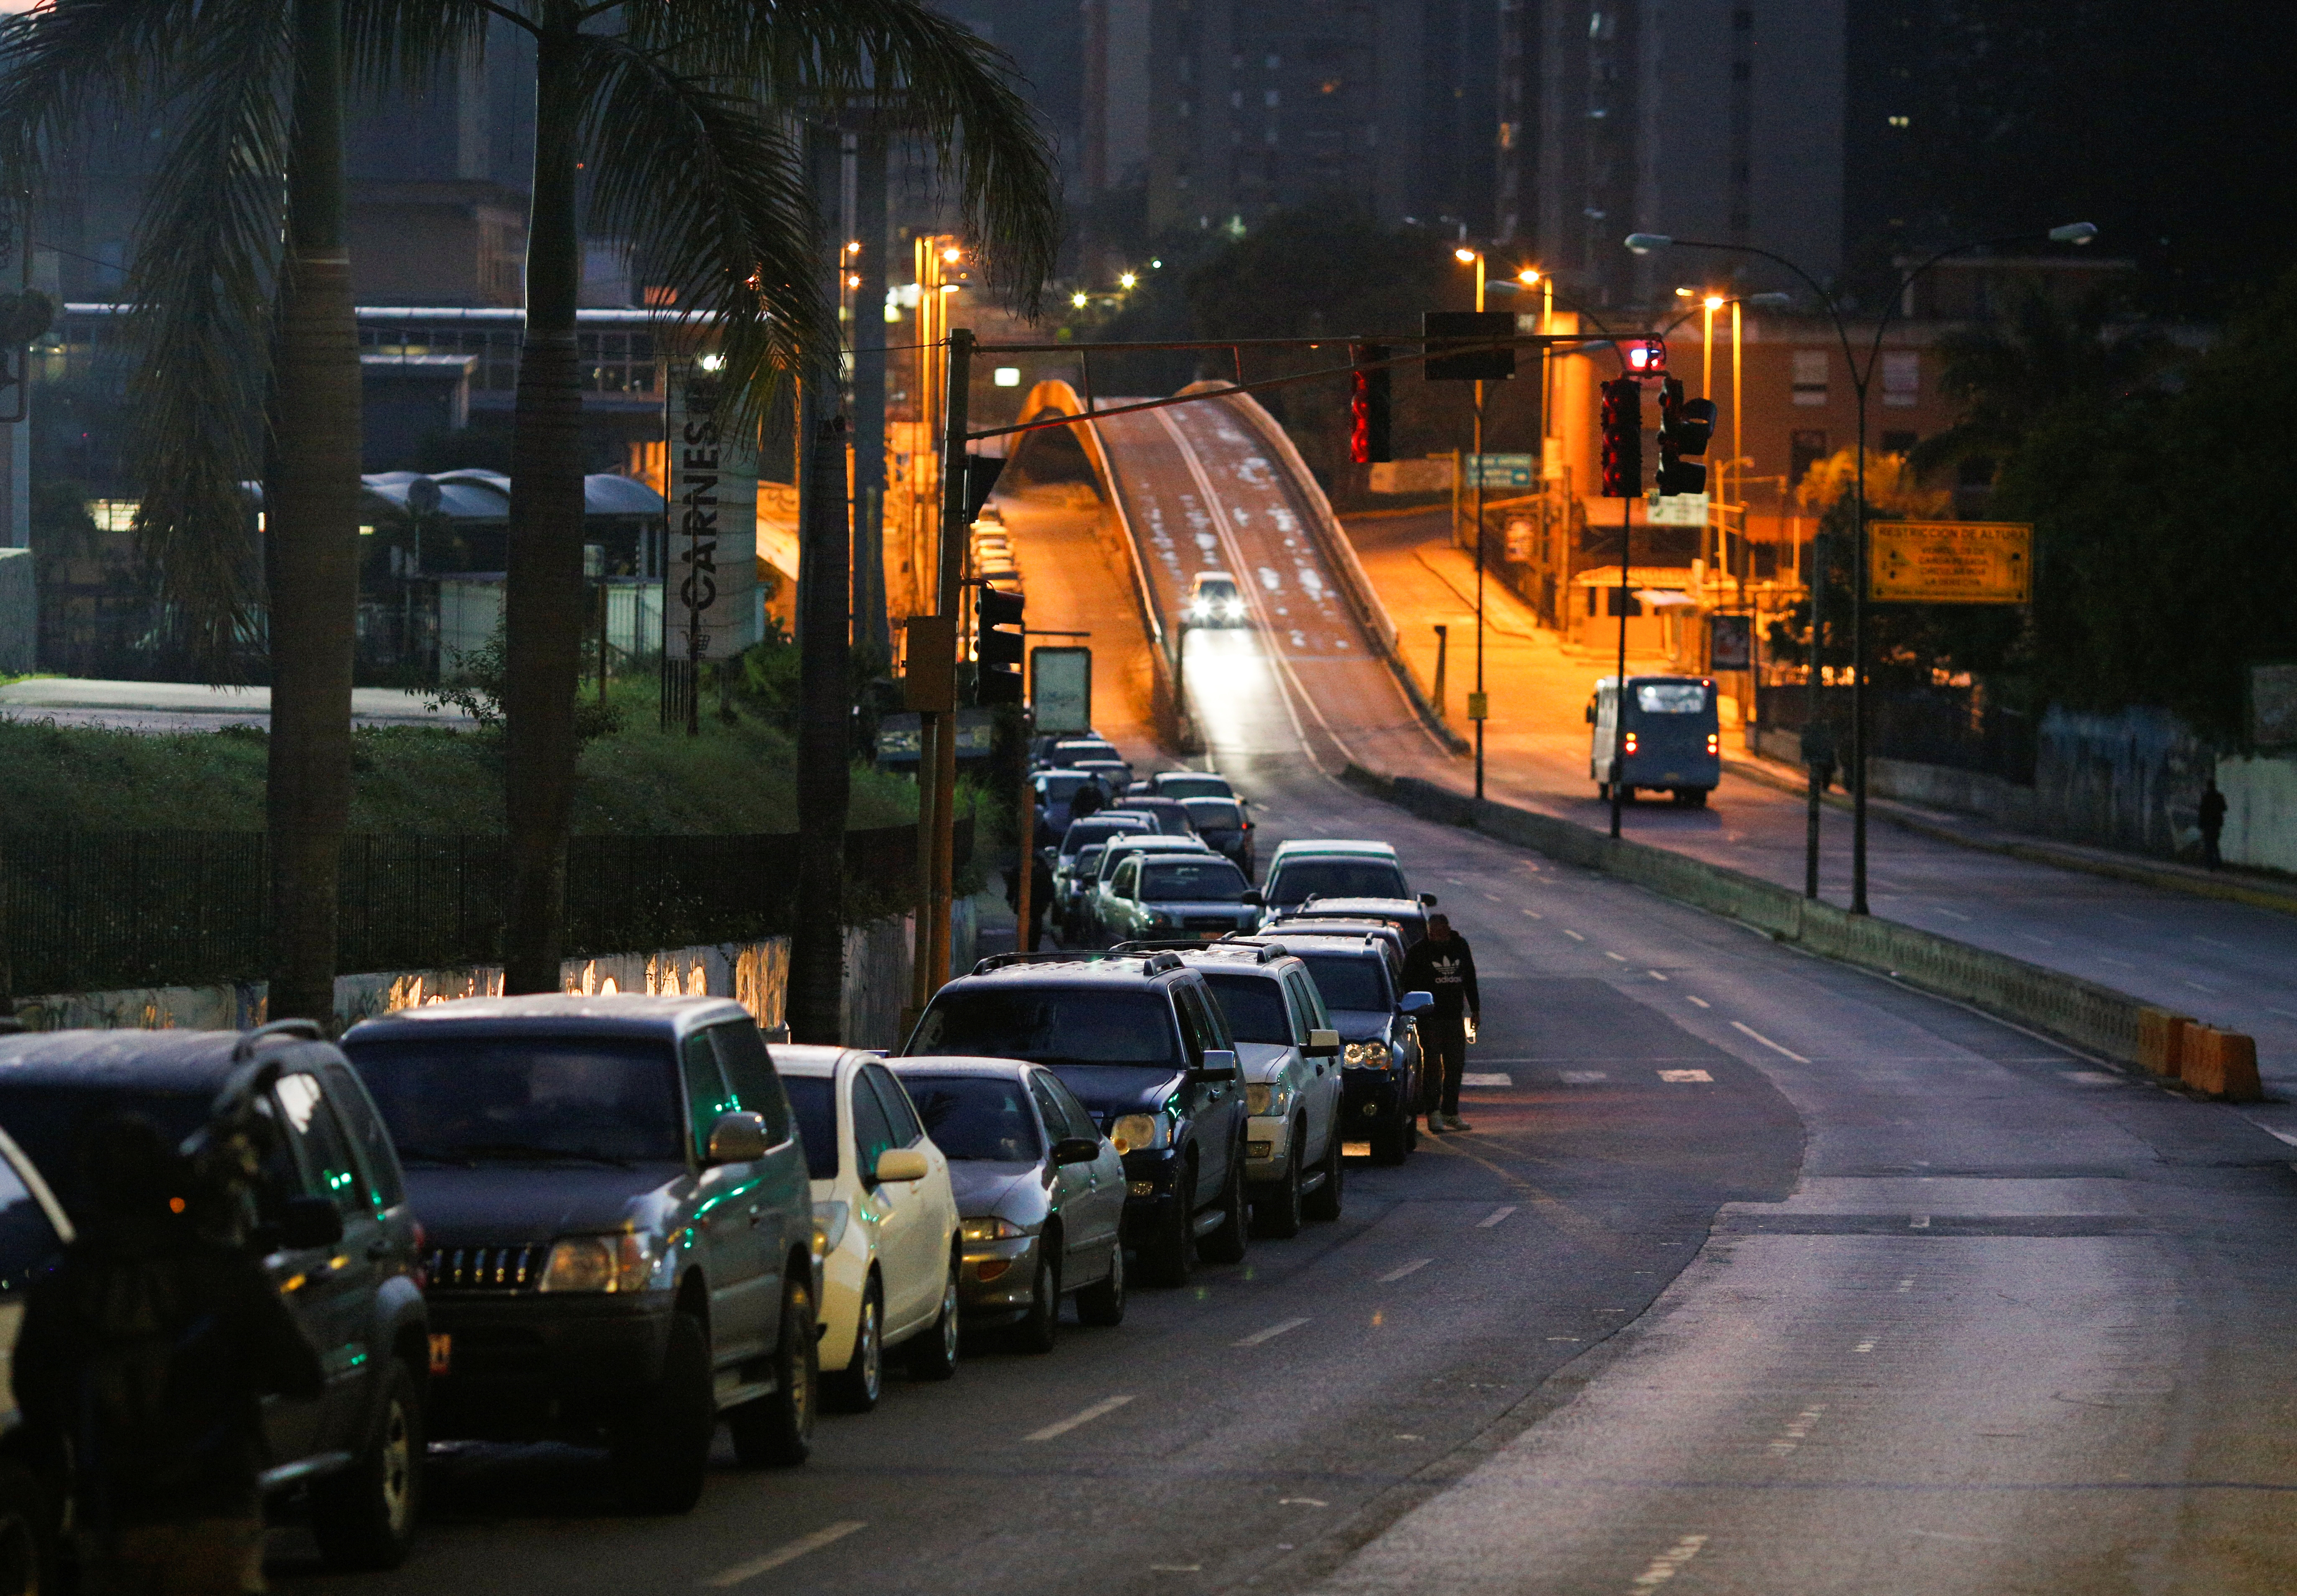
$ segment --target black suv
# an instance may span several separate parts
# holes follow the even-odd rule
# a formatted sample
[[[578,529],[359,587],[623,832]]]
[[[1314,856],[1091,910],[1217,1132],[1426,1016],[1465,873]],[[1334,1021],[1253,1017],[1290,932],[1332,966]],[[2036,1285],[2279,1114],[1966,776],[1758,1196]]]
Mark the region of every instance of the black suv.
[[[1184,1284],[1195,1247],[1210,1263],[1240,1263],[1247,1247],[1246,1088],[1227,1021],[1201,976],[1169,951],[1124,957],[1098,954],[1006,955],[983,960],[971,974],[941,988],[910,1037],[902,1057],[969,1056],[1025,1059],[1049,1066],[1069,1086],[1122,1156],[1127,1181],[1123,1239],[1138,1250],[1144,1276],[1157,1284]]]
[[[1424,1066],[1414,1016],[1433,1006],[1431,993],[1398,991],[1392,950],[1383,936],[1367,934],[1344,935],[1310,922],[1296,927],[1282,924],[1254,937],[1232,940],[1280,948],[1305,961],[1342,1037],[1342,1120],[1347,1139],[1366,1138],[1375,1164],[1401,1164],[1416,1146]]]
[[[729,999],[550,996],[466,1000],[413,1009],[354,1027],[342,1041],[395,1138],[431,1239],[427,1264],[433,1329],[434,1430],[444,1437],[605,1441],[623,1495],[644,1511],[685,1511],[700,1498],[717,1419],[727,1418],[744,1464],[797,1463],[808,1453],[815,1406],[817,1271],[807,1160],[780,1083],[752,1016]]]
[[[410,1548],[421,1498],[429,1337],[419,1274],[420,1230],[408,1203],[400,1166],[373,1104],[340,1052],[309,1022],[286,1021],[250,1032],[120,1030],[0,1035],[0,1123],[51,1179],[67,1213],[86,1213],[89,1194],[78,1189],[77,1143],[85,1123],[117,1112],[146,1118],[171,1142],[185,1142],[226,1114],[246,1114],[264,1128],[252,1238],[325,1368],[327,1388],[317,1401],[267,1399],[263,1415],[273,1465],[262,1477],[267,1492],[308,1487],[313,1530],[326,1558],[340,1567],[395,1567]]]

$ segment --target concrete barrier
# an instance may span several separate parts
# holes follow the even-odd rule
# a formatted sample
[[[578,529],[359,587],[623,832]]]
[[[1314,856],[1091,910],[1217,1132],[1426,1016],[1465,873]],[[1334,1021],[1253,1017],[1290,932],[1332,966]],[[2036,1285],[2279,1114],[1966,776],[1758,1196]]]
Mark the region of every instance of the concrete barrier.
[[[2256,1065],[2254,1040],[2244,1034],[2190,1024],[2182,1029],[2179,1073],[2185,1083],[2196,1091],[2234,1102],[2259,1101],[2263,1095]]]
[[[2190,1069],[2194,1049],[2172,1043],[2201,1028],[2112,989],[1908,926],[1805,898],[1790,888],[1669,851],[1598,833],[1568,820],[1497,802],[1477,801],[1416,778],[1391,777],[1350,765],[1343,776],[1351,785],[1428,819],[1477,830],[1568,863],[1628,880],[1667,896],[1740,921],[1824,957],[1881,972],[1915,986],[2056,1035],[2088,1051],[2166,1074]],[[2253,1041],[2233,1033],[2211,1032],[2230,1039],[2206,1055],[2222,1084],[2196,1088],[2238,1100],[2237,1091],[2256,1091]],[[2178,1060],[2168,1069],[2153,1058]]]

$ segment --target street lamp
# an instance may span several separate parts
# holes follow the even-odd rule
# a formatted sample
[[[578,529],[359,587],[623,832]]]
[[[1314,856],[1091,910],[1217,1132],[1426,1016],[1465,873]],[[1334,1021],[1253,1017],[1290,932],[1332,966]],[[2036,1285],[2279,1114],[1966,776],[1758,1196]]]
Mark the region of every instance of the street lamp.
[[[1479,379],[1473,383],[1472,458],[1474,473],[1473,498],[1476,594],[1475,687],[1470,701],[1475,730],[1474,761],[1474,796],[1479,802],[1485,797],[1485,729],[1488,711],[1484,667],[1485,643],[1484,546],[1484,463],[1483,459],[1484,383]],[[1482,251],[1463,245],[1454,250],[1455,261],[1475,267],[1474,309],[1479,314],[1486,309],[1487,263]]]
[[[2075,222],[2033,233],[1967,242],[1937,251],[1904,274],[1883,303],[1864,366],[1858,363],[1840,304],[1806,269],[1786,257],[1755,246],[1686,239],[1654,233],[1630,233],[1623,243],[1638,256],[1677,245],[1756,256],[1782,267],[1802,281],[1825,308],[1834,325],[1851,376],[1857,404],[1857,439],[1854,495],[1854,542],[1852,580],[1852,703],[1853,876],[1850,913],[1868,914],[1867,877],[1866,684],[1865,634],[1867,558],[1865,465],[1869,389],[1884,334],[1896,316],[1907,287],[1940,260],[1969,251],[2042,240],[2078,246],[2088,244],[2099,233],[2094,223]],[[1815,765],[1812,767],[1805,896],[1816,897],[1818,793]],[[1816,604],[1813,604],[1813,658],[1817,658]],[[1814,601],[1822,577],[1814,575]]]

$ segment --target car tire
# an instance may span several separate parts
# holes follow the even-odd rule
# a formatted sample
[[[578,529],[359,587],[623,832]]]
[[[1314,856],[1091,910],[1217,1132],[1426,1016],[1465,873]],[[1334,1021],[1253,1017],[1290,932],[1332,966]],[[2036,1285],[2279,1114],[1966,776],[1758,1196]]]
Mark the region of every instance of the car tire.
[[[382,1571],[399,1567],[411,1550],[421,1510],[425,1442],[423,1381],[404,1362],[395,1359],[388,1364],[377,1433],[371,1446],[350,1467],[315,1483],[310,1493],[310,1526],[324,1559],[335,1569]]]
[[[32,1472],[14,1463],[0,1462],[0,1596],[42,1596],[57,1589],[57,1512]]]
[[[1252,1200],[1253,1231],[1256,1236],[1287,1240],[1298,1235],[1304,1222],[1302,1183],[1304,1176],[1299,1164],[1299,1148],[1304,1136],[1297,1127],[1293,1132],[1284,1177],[1272,1188]]]
[[[1335,1124],[1329,1132],[1326,1156],[1321,1163],[1322,1181],[1304,1198],[1304,1211],[1309,1220],[1321,1222],[1337,1221],[1342,1216],[1344,1175],[1343,1150],[1338,1127]]]
[[[1200,1255],[1206,1262],[1216,1264],[1241,1263],[1247,1253],[1249,1229],[1249,1206],[1246,1196],[1243,1179],[1244,1148],[1240,1145],[1231,1151],[1227,1181],[1221,1198],[1222,1224],[1205,1235],[1197,1246]]]
[[[1192,1208],[1197,1170],[1191,1163],[1177,1183],[1160,1233],[1140,1247],[1140,1263],[1144,1279],[1152,1285],[1170,1288],[1186,1286],[1190,1275],[1193,1263]]]
[[[732,1410],[727,1417],[737,1459],[745,1467],[791,1467],[804,1463],[810,1456],[819,1394],[817,1326],[810,1285],[793,1280],[785,1287],[778,1345],[774,1356],[777,1390],[771,1394]]]
[[[1076,1292],[1075,1296],[1079,1320],[1083,1324],[1098,1328],[1113,1328],[1123,1323],[1128,1297],[1124,1251],[1121,1241],[1112,1245],[1108,1271],[1102,1279]]]
[[[827,1377],[826,1382],[837,1409],[849,1413],[866,1413],[875,1409],[882,1396],[884,1377],[883,1306],[882,1289],[874,1272],[869,1278],[858,1310],[852,1350],[846,1367]]]
[[[630,1407],[609,1430],[609,1468],[622,1497],[638,1513],[666,1515],[690,1512],[702,1495],[715,1429],[715,1407],[710,1342],[703,1321],[692,1313],[682,1312],[672,1314],[662,1371],[654,1387]]]
[[[961,1336],[959,1280],[962,1266],[961,1254],[951,1253],[940,1311],[934,1321],[910,1341],[907,1359],[910,1378],[923,1381],[945,1381],[954,1377],[959,1355]]]
[[[1036,1354],[1051,1353],[1057,1345],[1060,1313],[1060,1274],[1051,1252],[1058,1236],[1050,1235],[1041,1240],[1033,1296],[1027,1315],[1014,1327],[1012,1340],[1017,1350]]]

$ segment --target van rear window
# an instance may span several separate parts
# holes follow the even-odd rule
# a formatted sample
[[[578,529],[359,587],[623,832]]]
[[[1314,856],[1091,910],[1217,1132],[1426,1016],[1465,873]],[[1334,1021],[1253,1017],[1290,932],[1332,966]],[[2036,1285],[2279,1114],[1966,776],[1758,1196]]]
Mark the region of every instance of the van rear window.
[[[1637,705],[1642,713],[1685,714],[1700,712],[1706,707],[1706,685],[1700,683],[1645,683],[1636,687]]]

